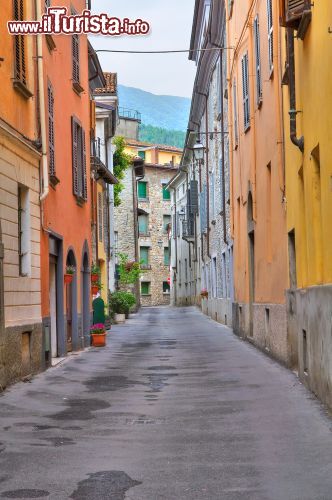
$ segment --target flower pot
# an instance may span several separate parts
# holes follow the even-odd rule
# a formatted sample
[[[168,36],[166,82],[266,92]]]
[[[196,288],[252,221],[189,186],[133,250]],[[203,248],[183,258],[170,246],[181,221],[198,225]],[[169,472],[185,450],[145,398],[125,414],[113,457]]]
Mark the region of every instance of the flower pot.
[[[91,274],[91,283],[97,283],[99,279],[99,275],[97,274]]]
[[[93,295],[96,295],[98,293],[99,289],[100,288],[96,285],[92,285],[91,290]]]
[[[69,284],[72,283],[73,279],[73,274],[64,274],[64,282],[65,284]]]
[[[104,347],[106,344],[106,332],[102,334],[91,334],[92,344],[92,346],[97,347]]]
[[[114,316],[115,322],[116,324],[120,324],[124,323],[126,318],[125,314],[115,314],[115,318]]]

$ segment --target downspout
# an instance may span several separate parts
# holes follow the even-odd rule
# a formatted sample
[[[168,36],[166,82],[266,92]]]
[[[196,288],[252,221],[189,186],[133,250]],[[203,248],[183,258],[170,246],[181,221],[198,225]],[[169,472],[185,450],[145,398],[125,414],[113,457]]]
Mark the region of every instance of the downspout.
[[[209,124],[208,119],[209,121],[208,112],[208,97],[206,94],[206,111],[205,116],[206,134],[206,178],[207,200],[206,214],[207,222],[207,256],[210,258],[210,217],[209,209],[210,209],[209,205],[210,201],[209,170],[209,129],[208,131]]]
[[[40,196],[40,201],[45,200],[49,193],[49,180],[48,165],[47,148],[46,125],[45,100],[45,93],[44,82],[43,65],[42,34],[37,34],[37,68],[38,76],[39,96],[38,94],[39,101],[40,123],[41,131],[42,153],[42,192]],[[39,0],[35,0],[36,16],[37,20],[41,20],[41,3]]]
[[[225,179],[225,141],[224,136],[225,132],[224,123],[224,92],[223,69],[223,50],[220,50],[220,81],[221,103],[221,128],[222,162],[222,177],[223,183],[222,181],[223,204],[222,211],[223,209],[223,223],[224,241],[227,245],[227,235],[226,212],[226,203],[225,196],[226,198]]]
[[[296,109],[296,95],[295,72],[295,66],[294,43],[294,32],[292,28],[287,28],[287,41],[289,73],[289,82],[290,104],[289,117],[290,115],[290,138],[293,144],[299,148],[302,153],[304,152],[304,137],[297,138],[297,115],[298,111]]]

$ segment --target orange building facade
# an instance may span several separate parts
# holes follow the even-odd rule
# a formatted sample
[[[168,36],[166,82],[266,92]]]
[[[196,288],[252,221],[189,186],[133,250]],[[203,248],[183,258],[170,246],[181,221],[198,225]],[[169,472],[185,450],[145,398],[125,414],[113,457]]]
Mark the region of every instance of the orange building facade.
[[[233,48],[228,50],[230,138],[232,228],[234,240],[234,270],[235,302],[233,308],[234,331],[244,336],[285,363],[289,361],[285,299],[285,290],[288,285],[287,244],[283,136],[281,100],[281,76],[279,56],[279,15],[277,3],[271,0],[244,0],[240,2],[228,2],[228,46]]]
[[[46,116],[48,169],[42,180],[41,210],[42,218],[41,244],[42,292],[42,313],[44,333],[46,341],[45,355],[49,364],[52,358],[61,357],[70,351],[79,349],[89,344],[90,306],[91,301],[90,290],[91,236],[90,218],[91,214],[90,199],[90,108],[88,62],[88,41],[85,35],[76,35],[70,36],[61,35],[43,38],[42,51],[43,55],[45,110]],[[85,0],[60,2],[70,10],[81,12],[86,6]],[[74,272],[71,283],[64,283],[64,275],[69,272]]]

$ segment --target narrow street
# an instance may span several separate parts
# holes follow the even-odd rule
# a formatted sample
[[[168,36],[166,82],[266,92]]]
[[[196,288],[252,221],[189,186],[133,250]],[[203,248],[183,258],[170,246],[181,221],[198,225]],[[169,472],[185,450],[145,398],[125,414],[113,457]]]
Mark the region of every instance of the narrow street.
[[[123,326],[113,326],[106,349],[91,349],[68,359],[61,365],[37,376],[29,383],[19,383],[0,395],[0,498],[28,498],[96,500],[193,500],[214,499],[231,500],[332,500],[332,423],[325,410],[304,387],[295,376],[248,344],[235,337],[230,330],[208,319],[194,308],[180,309],[163,307],[143,309]]]

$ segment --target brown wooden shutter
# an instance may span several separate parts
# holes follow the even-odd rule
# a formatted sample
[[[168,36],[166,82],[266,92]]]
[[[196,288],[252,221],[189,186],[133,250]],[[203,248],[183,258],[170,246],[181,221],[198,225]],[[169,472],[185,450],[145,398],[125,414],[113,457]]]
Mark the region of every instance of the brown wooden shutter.
[[[79,194],[78,177],[79,166],[79,162],[78,141],[79,125],[74,117],[72,117],[72,165],[73,187],[73,194],[76,196],[80,195]]]
[[[49,170],[50,176],[56,176],[55,159],[55,152],[54,129],[54,97],[52,85],[48,82],[48,132],[49,154]]]
[[[86,154],[86,146],[85,133],[84,129],[81,129],[82,133],[82,184],[82,196],[86,201],[88,197],[87,177],[87,173]]]
[[[78,83],[79,83],[80,79],[79,62],[79,38],[78,34],[74,34],[72,37],[72,72],[73,82]]]
[[[14,35],[15,59],[15,73],[14,78],[19,81],[26,85],[26,74],[25,51],[25,35]],[[23,0],[14,0],[14,20],[20,21],[24,21],[24,4]]]

